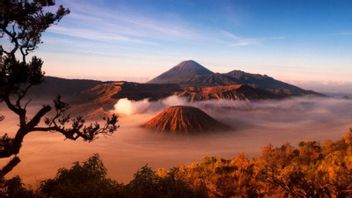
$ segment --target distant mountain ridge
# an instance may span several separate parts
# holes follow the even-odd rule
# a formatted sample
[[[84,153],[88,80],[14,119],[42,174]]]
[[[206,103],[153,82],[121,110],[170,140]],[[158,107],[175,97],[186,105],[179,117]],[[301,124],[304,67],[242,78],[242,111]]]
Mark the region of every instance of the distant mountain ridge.
[[[209,100],[217,100],[221,99],[228,100],[251,100],[274,99],[278,99],[282,98],[282,96],[274,94],[268,91],[257,89],[247,85],[235,84],[231,84],[233,85],[213,86],[201,87],[193,86],[184,88],[184,90],[176,93],[177,96],[185,98],[191,102]]]
[[[159,84],[170,83],[178,84],[184,87],[195,86],[221,86],[238,84],[251,86],[251,87],[268,91],[279,96],[289,96],[312,95],[318,95],[318,93],[300,88],[296,86],[277,80],[271,77],[266,75],[256,74],[247,73],[239,70],[234,70],[227,73],[216,73],[212,72],[194,61],[184,61],[167,71],[146,83],[155,83]]]
[[[34,86],[29,90],[28,98],[29,97],[34,97],[42,99],[52,99],[57,96],[60,95],[63,97],[75,97],[80,95],[83,91],[87,90],[104,83],[104,82],[96,80],[80,79],[69,79],[57,77],[47,76],[45,76],[42,83],[40,85]]]
[[[53,77],[45,77],[43,83],[32,88],[27,97],[29,99],[39,99],[52,101],[57,95],[61,95],[64,100],[72,103],[73,112],[83,113],[85,114],[92,110],[98,114],[102,112],[111,110],[118,100],[124,98],[136,101],[146,99],[153,101],[161,100],[170,96],[177,96],[185,98],[187,101],[192,102],[208,100],[217,100],[221,99],[230,100],[249,100],[280,99],[293,96],[304,96],[308,95],[321,96],[320,94],[312,91],[302,89],[296,86],[277,80],[266,75],[252,74],[237,70],[226,73],[215,73],[194,61],[184,61],[155,78],[147,83],[140,83],[121,81],[109,81],[105,82],[101,81],[80,79],[68,79]]]

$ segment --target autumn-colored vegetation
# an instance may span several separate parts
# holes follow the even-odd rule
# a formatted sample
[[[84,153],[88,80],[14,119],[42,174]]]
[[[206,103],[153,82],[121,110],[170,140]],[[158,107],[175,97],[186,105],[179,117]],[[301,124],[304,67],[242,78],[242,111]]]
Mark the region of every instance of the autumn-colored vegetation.
[[[106,170],[98,155],[94,155],[85,162],[81,163],[76,162],[70,169],[63,168],[58,171],[56,177],[43,181],[37,191],[25,189],[19,177],[1,181],[1,197],[341,197],[352,197],[352,129],[347,135],[340,140],[321,143],[316,141],[302,142],[297,146],[287,144],[277,147],[270,145],[263,148],[262,153],[256,157],[249,158],[242,154],[230,159],[225,159],[210,157],[206,157],[202,161],[169,169],[159,169],[155,171],[146,166],[142,167],[128,184],[121,184],[108,178]]]
[[[334,142],[329,140],[323,144],[315,141],[302,142],[296,147],[289,144],[285,144],[279,147],[274,147],[271,145],[264,147],[260,156],[250,159],[243,154],[228,160],[211,157],[207,157],[201,162],[179,167],[174,170],[179,179],[188,183],[194,188],[203,188],[205,187],[210,197],[352,197],[352,129],[343,139]]]

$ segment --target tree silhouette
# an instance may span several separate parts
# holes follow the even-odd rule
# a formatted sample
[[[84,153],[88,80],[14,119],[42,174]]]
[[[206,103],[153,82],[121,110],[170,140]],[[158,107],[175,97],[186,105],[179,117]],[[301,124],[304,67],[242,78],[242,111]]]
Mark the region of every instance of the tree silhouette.
[[[121,197],[121,193],[123,185],[118,183],[107,177],[107,171],[105,167],[98,154],[95,154],[86,161],[82,163],[77,162],[73,163],[72,168],[60,168],[54,178],[42,181],[39,190],[45,197],[54,197],[58,198],[73,197]]]
[[[86,141],[93,141],[98,134],[109,134],[114,132],[117,127],[117,116],[113,115],[112,117],[104,119],[105,124],[101,126],[98,123],[86,124],[82,117],[71,118],[67,112],[69,105],[63,102],[59,96],[54,101],[53,106],[45,104],[31,117],[27,113],[27,108],[31,101],[26,99],[25,97],[31,87],[39,84],[43,81],[44,73],[42,70],[43,61],[39,58],[34,56],[27,60],[29,54],[35,50],[42,42],[41,37],[42,33],[53,24],[57,24],[65,15],[69,14],[69,10],[60,5],[55,12],[50,12],[52,6],[55,6],[55,0],[0,0],[0,37],[1,41],[0,46],[0,103],[4,103],[8,109],[15,113],[18,117],[19,123],[17,131],[13,138],[5,134],[0,138],[0,158],[12,158],[0,171],[0,178],[4,176],[14,168],[21,161],[17,155],[20,151],[23,140],[26,135],[33,132],[56,132],[60,133],[68,139],[72,140],[76,140],[80,138]],[[0,115],[0,122],[5,118]],[[44,123],[40,122],[44,119]]]

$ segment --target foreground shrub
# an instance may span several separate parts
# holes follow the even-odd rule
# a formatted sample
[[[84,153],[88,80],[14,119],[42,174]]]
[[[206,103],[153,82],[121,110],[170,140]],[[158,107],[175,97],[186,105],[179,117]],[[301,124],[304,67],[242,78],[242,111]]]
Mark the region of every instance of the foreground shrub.
[[[73,198],[86,197],[114,197],[119,196],[119,193],[122,186],[116,182],[108,178],[107,179],[107,174],[106,169],[103,164],[99,157],[100,156],[96,154],[91,157],[85,162],[81,163],[75,162],[73,166],[69,169],[63,168],[59,170],[55,178],[46,180],[42,182],[39,189],[40,193],[48,197],[66,198],[67,197]]]
[[[188,198],[207,197],[207,192],[203,189],[198,188],[194,188],[183,180],[176,178],[176,174],[172,171],[169,172],[165,175],[161,176],[157,174],[150,167],[144,166],[136,173],[133,180],[129,184],[125,186],[125,197],[146,198],[168,198],[179,197]]]
[[[28,198],[35,197],[35,195],[33,191],[29,189],[25,188],[24,184],[22,182],[21,178],[18,176],[17,176],[7,180],[3,179],[0,179],[0,197],[7,198]]]
[[[75,162],[70,169],[63,168],[59,170],[55,178],[46,180],[41,183],[37,196],[64,198],[68,197],[72,198],[91,197],[123,197],[146,198],[151,197],[155,198],[180,197],[188,198],[207,197],[207,193],[205,191],[197,190],[193,190],[193,187],[182,180],[176,179],[174,174],[170,173],[162,177],[158,175],[149,167],[145,166],[138,170],[133,179],[129,184],[125,185],[119,184],[111,179],[107,178],[107,174],[106,169],[99,157],[99,155],[95,154],[84,163]]]

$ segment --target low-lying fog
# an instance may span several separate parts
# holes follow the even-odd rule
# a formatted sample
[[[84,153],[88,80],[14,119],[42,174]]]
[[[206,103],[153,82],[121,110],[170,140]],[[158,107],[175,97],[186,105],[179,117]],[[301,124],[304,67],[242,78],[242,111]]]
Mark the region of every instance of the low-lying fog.
[[[94,153],[100,154],[108,170],[109,176],[121,182],[128,182],[139,167],[147,164],[154,168],[175,166],[201,160],[205,156],[216,156],[229,158],[239,153],[243,152],[249,155],[254,155],[260,153],[262,147],[268,144],[278,145],[288,142],[295,144],[303,140],[316,140],[337,139],[347,132],[352,125],[352,100],[328,98],[296,98],[278,101],[247,102],[243,101],[209,101],[190,104],[178,98],[172,97],[163,101],[150,103],[146,100],[138,102],[132,102],[125,99],[121,100],[115,105],[116,111],[125,114],[120,117],[120,127],[113,136],[101,137],[92,143],[65,141],[63,137],[57,134],[34,133],[26,137],[20,155],[22,161],[14,170],[11,175],[19,174],[27,184],[37,185],[39,181],[55,175],[58,168],[70,166],[72,162],[85,160]],[[234,130],[230,132],[217,132],[213,134],[200,136],[186,136],[164,135],[140,128],[140,125],[150,119],[166,106],[180,104],[199,107],[213,117],[222,122],[232,126]],[[14,115],[7,113],[2,108],[1,113],[7,116],[5,120],[0,123],[0,132],[13,132],[17,124]]]

